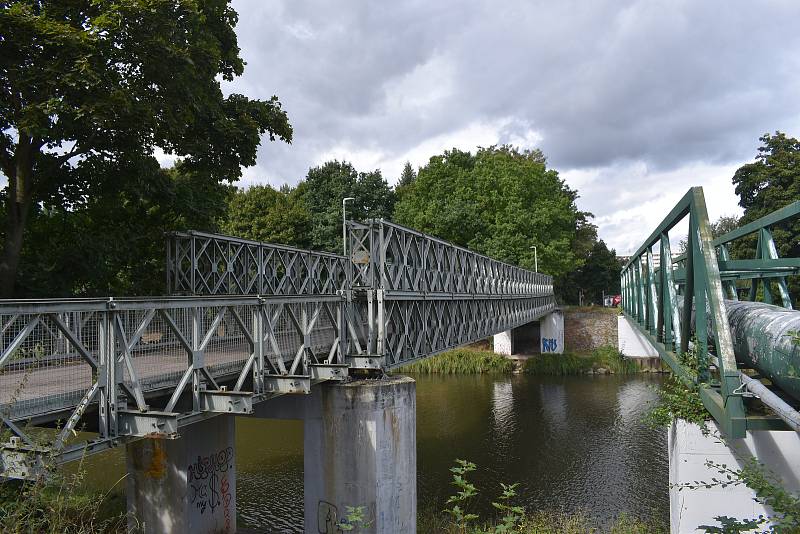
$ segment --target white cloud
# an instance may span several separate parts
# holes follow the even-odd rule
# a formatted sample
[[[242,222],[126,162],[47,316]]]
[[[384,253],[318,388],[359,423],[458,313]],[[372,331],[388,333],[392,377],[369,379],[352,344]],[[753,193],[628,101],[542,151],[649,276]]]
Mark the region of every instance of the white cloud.
[[[669,171],[652,170],[643,162],[636,162],[595,169],[582,169],[563,172],[562,176],[571,187],[578,189],[582,197],[577,202],[581,209],[594,213],[599,235],[622,256],[634,252],[666,216],[689,189],[694,186],[703,186],[709,218],[712,222],[724,215],[742,215],[731,179],[739,164],[719,165],[697,162]],[[671,242],[676,243],[682,236],[683,226],[671,234]]]

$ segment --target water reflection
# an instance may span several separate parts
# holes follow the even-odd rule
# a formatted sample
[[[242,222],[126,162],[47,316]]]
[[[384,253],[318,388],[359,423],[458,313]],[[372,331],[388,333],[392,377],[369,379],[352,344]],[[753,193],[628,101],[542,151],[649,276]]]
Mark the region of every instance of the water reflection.
[[[666,524],[668,516],[666,434],[646,427],[642,421],[661,378],[648,375],[630,377],[608,376],[562,377],[417,376],[418,495],[419,507],[440,510],[451,491],[449,469],[455,458],[467,458],[480,466],[473,479],[481,490],[478,501],[483,514],[491,511],[490,501],[500,490],[499,482],[519,482],[522,504],[529,510],[583,511],[599,520],[610,521],[622,511],[641,518],[654,518]],[[301,422],[238,418],[237,423],[237,497],[240,524],[273,532],[302,532],[303,504],[303,434]],[[89,472],[92,484],[106,489],[125,472],[122,451],[92,457]]]

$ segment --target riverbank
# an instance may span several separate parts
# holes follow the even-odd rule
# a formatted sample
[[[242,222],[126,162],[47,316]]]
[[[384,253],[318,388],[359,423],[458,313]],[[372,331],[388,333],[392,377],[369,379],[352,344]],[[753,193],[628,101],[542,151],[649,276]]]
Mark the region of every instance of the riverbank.
[[[653,372],[648,366],[640,366],[636,361],[621,354],[614,346],[604,346],[584,353],[540,354],[514,359],[488,351],[469,347],[452,350],[399,368],[397,372],[415,374],[473,374],[496,373],[503,374],[522,373],[543,376],[569,376],[591,374],[631,374],[641,372]]]

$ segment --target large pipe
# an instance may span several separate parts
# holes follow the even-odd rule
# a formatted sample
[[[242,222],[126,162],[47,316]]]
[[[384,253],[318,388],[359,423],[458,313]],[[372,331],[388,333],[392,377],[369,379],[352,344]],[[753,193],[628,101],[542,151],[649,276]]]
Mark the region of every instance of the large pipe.
[[[734,351],[737,361],[756,370],[763,376],[770,380],[793,398],[800,400],[800,347],[791,332],[800,332],[800,312],[764,303],[726,300],[725,305],[734,345]]]

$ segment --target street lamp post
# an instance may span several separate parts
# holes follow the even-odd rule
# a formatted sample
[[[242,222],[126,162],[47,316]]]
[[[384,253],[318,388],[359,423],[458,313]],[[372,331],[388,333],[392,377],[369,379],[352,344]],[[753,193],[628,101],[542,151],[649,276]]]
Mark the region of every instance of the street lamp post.
[[[349,201],[356,200],[352,197],[347,197],[342,199],[342,214],[343,218],[342,225],[343,249],[343,255],[347,256],[347,242],[346,219],[346,203]]]
[[[531,247],[530,245],[530,249],[534,250],[535,262],[535,272],[539,273],[538,272],[538,256],[537,249],[536,245],[532,245]]]

